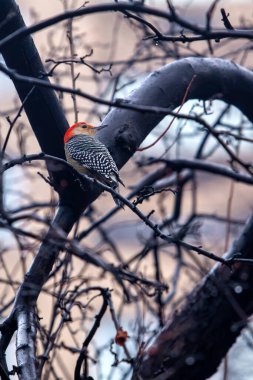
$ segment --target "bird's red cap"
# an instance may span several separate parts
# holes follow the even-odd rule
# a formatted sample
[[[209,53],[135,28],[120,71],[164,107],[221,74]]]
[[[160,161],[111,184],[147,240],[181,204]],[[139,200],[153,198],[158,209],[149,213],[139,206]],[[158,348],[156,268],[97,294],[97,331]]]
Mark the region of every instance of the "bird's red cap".
[[[64,143],[66,143],[69,139],[75,135],[74,130],[78,127],[84,125],[85,125],[89,128],[93,128],[93,126],[84,122],[80,122],[76,123],[69,127],[64,136]]]

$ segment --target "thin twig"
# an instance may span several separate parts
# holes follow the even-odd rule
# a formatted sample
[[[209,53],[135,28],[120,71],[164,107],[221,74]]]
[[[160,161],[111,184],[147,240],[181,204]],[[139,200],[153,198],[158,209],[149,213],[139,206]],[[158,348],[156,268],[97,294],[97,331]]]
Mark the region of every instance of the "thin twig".
[[[193,75],[193,76],[190,82],[187,87],[184,95],[180,106],[177,112],[176,112],[168,126],[162,134],[152,143],[145,147],[141,148],[137,148],[137,151],[143,151],[148,149],[152,147],[167,133],[174,121],[176,117],[179,113],[183,106],[186,100],[189,93],[191,87],[197,75]]]

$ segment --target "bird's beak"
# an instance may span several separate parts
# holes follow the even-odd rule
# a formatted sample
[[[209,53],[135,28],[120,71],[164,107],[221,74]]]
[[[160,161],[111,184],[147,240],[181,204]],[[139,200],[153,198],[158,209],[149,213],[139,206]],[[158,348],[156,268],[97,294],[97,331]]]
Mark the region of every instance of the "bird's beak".
[[[99,131],[108,126],[107,124],[103,124],[105,125],[96,126],[98,127],[93,127],[93,129],[96,129],[94,130]]]

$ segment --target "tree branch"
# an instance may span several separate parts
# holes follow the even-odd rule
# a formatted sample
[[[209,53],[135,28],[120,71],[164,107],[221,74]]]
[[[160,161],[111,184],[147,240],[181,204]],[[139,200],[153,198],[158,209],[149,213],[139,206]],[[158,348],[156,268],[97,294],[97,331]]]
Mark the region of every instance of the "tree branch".
[[[237,263],[232,271],[218,263],[214,268],[190,294],[181,309],[176,311],[174,315],[170,316],[164,328],[156,337],[152,344],[146,349],[142,355],[133,379],[182,380],[187,372],[187,380],[204,380],[215,372],[220,362],[241,331],[247,324],[247,317],[253,313],[253,267]],[[228,253],[223,259],[228,260],[239,252],[243,258],[252,258],[253,232],[253,215],[248,221],[237,240],[235,240]]]
[[[163,117],[166,111],[171,111],[180,104],[191,79],[196,74],[196,78],[189,92],[189,98],[207,99],[218,98],[236,106],[252,121],[253,117],[252,101],[253,83],[253,75],[250,71],[230,62],[219,59],[188,58],[166,66],[150,75],[140,87],[124,101],[115,102],[114,106],[122,108],[112,109],[103,122],[109,126],[98,134],[99,139],[108,147],[119,168],[123,166],[135,152],[138,146]],[[64,159],[63,135],[67,127],[67,123],[56,96],[49,81],[44,76],[45,72],[37,51],[29,34],[71,17],[107,10],[119,9],[138,10],[170,20],[171,13],[156,10],[156,12],[140,5],[119,4],[91,7],[59,15],[29,28],[26,28],[14,0],[1,0],[0,22],[5,21],[0,30],[0,48],[7,65],[7,69],[11,74],[22,103],[35,84],[35,89],[24,104],[24,108],[42,149],[44,153]],[[53,174],[56,188],[60,195],[60,207],[48,232],[17,294],[12,312],[2,326],[2,337],[0,343],[1,373],[5,373],[7,368],[4,358],[4,352],[16,328],[22,343],[22,327],[34,322],[34,307],[41,289],[48,277],[60,250],[54,230],[58,228],[68,234],[81,213],[101,193],[101,189],[91,186],[85,193],[61,165],[52,165],[49,169]],[[188,364],[189,348],[206,334],[216,338],[210,321],[207,331],[204,322],[206,304],[214,307],[210,311],[210,316],[219,320],[220,325],[215,327],[220,335],[220,328],[226,325],[224,344],[212,338],[218,348],[215,353],[215,358],[208,368],[211,372],[238,334],[241,327],[231,333],[231,323],[237,322],[238,311],[234,306],[234,297],[246,313],[252,312],[252,304],[247,301],[252,298],[251,269],[239,263],[232,275],[225,266],[218,266],[207,278],[202,297],[201,288],[193,293],[194,309],[190,301],[177,321],[182,323],[182,336],[189,336],[189,330],[195,334],[192,342],[186,342],[183,366]],[[148,376],[155,371],[160,371],[168,352],[166,346],[155,367],[153,361],[157,351],[148,351],[140,370]],[[233,252],[242,252],[244,258],[250,257],[253,236],[251,219]],[[31,335],[26,343],[30,346],[21,348],[17,356],[22,378],[27,377],[28,373],[24,367],[28,359],[36,355]],[[227,288],[233,292],[233,287],[228,288],[224,285],[232,285],[232,280],[237,281],[243,290],[241,295],[227,296]],[[195,363],[191,366],[193,375],[198,363],[198,347],[193,354]],[[36,379],[34,359],[29,372],[29,379]],[[159,236],[175,244],[180,243],[161,233]],[[176,363],[177,374],[181,374],[181,361]],[[230,36],[239,35],[238,31],[225,31]],[[181,242],[183,249],[194,249],[186,243]],[[240,36],[252,36],[252,32],[244,31]],[[168,360],[168,366],[173,368],[175,362]],[[196,325],[196,321],[200,322],[199,334]],[[203,352],[208,349],[205,339]],[[206,253],[201,249],[194,248],[199,253]],[[213,298],[212,291],[221,296]],[[171,325],[165,331],[171,332]],[[226,264],[226,260],[218,258],[222,262]],[[32,334],[36,331],[33,324]],[[150,222],[150,227],[156,227]],[[165,336],[161,333],[162,341]],[[188,313],[188,320],[184,317]]]

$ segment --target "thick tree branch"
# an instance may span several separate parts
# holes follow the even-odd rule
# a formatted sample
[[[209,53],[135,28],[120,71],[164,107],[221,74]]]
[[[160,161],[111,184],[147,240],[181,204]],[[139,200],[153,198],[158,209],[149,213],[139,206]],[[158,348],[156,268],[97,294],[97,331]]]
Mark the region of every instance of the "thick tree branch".
[[[173,160],[159,159],[154,159],[147,163],[148,165],[158,163],[165,163],[167,167],[172,169],[176,171],[180,171],[186,169],[190,169],[202,171],[218,175],[226,178],[230,178],[236,181],[247,184],[253,184],[253,176],[243,174],[235,171],[231,169],[224,165],[216,163],[210,162],[206,162],[202,160],[198,159],[177,159]]]
[[[204,380],[215,372],[220,362],[241,331],[247,324],[247,319],[253,312],[253,286],[253,267],[239,263],[234,266],[232,271],[222,265],[218,264],[213,269],[203,280],[188,297],[181,309],[171,316],[163,330],[158,334],[150,347],[146,349],[141,358],[141,362],[138,369],[133,377],[134,379],[181,380],[187,375],[187,380]],[[224,259],[228,260],[236,254],[240,253],[243,258],[252,258],[253,234],[253,215],[248,221],[238,238],[231,247]]]
[[[199,26],[194,23],[189,22],[187,19],[182,17],[174,11],[164,11],[160,9],[144,6],[140,3],[136,2],[133,4],[123,3],[111,4],[111,3],[80,8],[76,10],[68,11],[38,23],[29,27],[21,27],[20,30],[16,30],[13,34],[5,37],[0,43],[0,49],[9,43],[9,42],[34,33],[56,24],[62,21],[81,16],[105,12],[120,11],[118,12],[131,11],[137,13],[141,13],[158,17],[166,20],[194,33],[194,36],[169,36],[163,35],[158,31],[152,36],[149,38],[154,38],[155,41],[161,40],[168,41],[176,41],[187,42],[203,40],[213,40],[229,38],[252,39],[253,34],[252,30],[244,30],[240,29],[224,30],[220,29],[210,30],[204,27]],[[141,21],[141,18],[137,18]],[[154,26],[152,26],[154,31]]]
[[[220,59],[198,58],[186,58],[163,67],[150,75],[125,101],[131,106],[131,104],[148,107],[158,107],[167,108],[169,112],[180,105],[188,85],[194,75],[197,76],[190,90],[189,99],[219,99],[236,106],[251,120],[253,120],[253,110],[251,106],[251,94],[253,90],[253,74],[248,70],[231,62]],[[106,117],[103,122],[109,126],[99,132],[99,137],[109,148],[119,168],[121,168],[125,163],[133,154],[137,148],[145,138],[164,116],[161,114],[153,114],[142,112],[131,111],[122,109],[113,109]]]
[[[32,83],[18,81],[12,78],[24,108],[35,134],[43,152],[54,155],[61,158],[65,158],[63,146],[63,137],[68,125],[64,114],[59,103],[54,90],[50,88],[50,82],[44,76],[45,71],[37,50],[31,37],[27,35],[21,39],[11,40],[0,49],[4,59],[8,68],[17,72],[21,75],[28,76],[35,79],[44,78],[43,81],[49,85],[49,88],[39,87],[34,87]],[[79,215],[82,205],[83,193],[78,185],[72,181],[72,178],[58,166],[50,169],[50,173],[54,176],[55,186],[61,197],[61,203],[69,204],[73,209],[77,203],[71,201],[75,198],[78,199],[78,207],[75,211]],[[21,30],[26,29],[24,22],[17,6],[14,0],[1,0],[0,19],[0,23],[4,22],[0,29],[0,39],[8,38],[17,30]]]
[[[150,75],[140,87],[125,102],[131,109],[137,106],[138,110],[122,109],[113,109],[104,120],[108,127],[99,133],[98,137],[110,150],[119,168],[123,166],[134,153],[143,140],[164,116],[165,109],[171,111],[180,104],[191,79],[196,74],[196,78],[189,94],[189,98],[207,99],[218,98],[236,106],[252,121],[253,115],[251,96],[253,92],[253,73],[233,63],[218,59],[188,58],[166,66]],[[166,329],[166,345],[162,345],[157,337],[158,346],[164,354],[157,357],[156,345],[154,350],[148,351],[140,368],[140,372],[146,379],[158,372],[163,376],[166,362],[172,371],[174,378],[182,379],[182,369],[189,371],[188,361],[189,347],[195,344],[196,349],[193,353],[192,375],[189,379],[196,379],[195,370],[199,363],[199,350],[198,341],[204,343],[203,352],[209,353],[206,343],[200,338],[212,336],[212,340],[219,349],[216,350],[214,359],[207,369],[211,373],[221,358],[239,333],[241,326],[231,332],[231,324],[242,320],[238,316],[238,310],[243,309],[246,314],[252,312],[252,303],[247,303],[251,298],[252,276],[251,269],[242,264],[238,264],[232,275],[225,266],[218,266],[192,295],[195,307],[189,301],[183,312]],[[7,19],[0,31],[0,48],[9,69],[14,69],[18,75],[37,79],[33,81],[17,81],[14,74],[13,80],[22,102],[35,84],[35,88],[31,93],[24,105],[25,110],[44,153],[64,159],[63,143],[62,139],[67,123],[50,83],[44,77],[44,70],[38,54],[29,34],[54,23],[77,15],[92,13],[91,7],[78,12],[61,15],[51,20],[29,28],[25,28],[22,18],[13,0],[2,0],[0,12],[0,22]],[[17,294],[13,311],[2,327],[3,336],[0,342],[2,372],[6,372],[6,364],[3,357],[3,352],[7,346],[15,329],[18,325],[18,335],[23,346],[23,337],[28,347],[20,347],[18,355],[18,363],[21,367],[21,379],[36,379],[35,364],[24,370],[24,365],[34,354],[33,335],[25,336],[21,329],[31,322],[34,335],[34,307],[41,289],[48,277],[59,251],[59,246],[48,239],[52,237],[57,240],[54,229],[60,227],[60,231],[69,232],[80,214],[102,192],[96,188],[84,193],[60,164],[49,168],[54,175],[55,187],[60,195],[60,207],[50,229]],[[179,361],[169,358],[167,362],[168,348],[168,335],[173,337],[171,352],[175,353],[173,343],[178,343],[174,331],[181,331],[181,337],[187,337],[190,330],[194,337],[188,341],[183,342],[184,352]],[[252,236],[252,219],[231,253],[240,251],[245,258],[251,258]],[[214,307],[210,311],[210,324],[207,329],[205,322],[206,305]],[[243,289],[241,294],[235,294],[233,285],[235,281]],[[224,331],[224,345],[220,341],[220,334],[221,326]],[[161,107],[153,115],[148,111],[153,107]],[[215,316],[219,321],[219,325],[211,325]],[[182,247],[186,249],[192,248],[184,243]],[[235,31],[229,31],[229,36],[234,35]],[[169,19],[169,13],[161,16]],[[124,7],[133,11],[133,6]],[[159,336],[164,341],[163,331]],[[223,329],[224,322],[228,329]],[[196,327],[196,321],[201,325]],[[13,16],[8,19],[10,12]],[[240,308],[235,308],[238,303]]]

